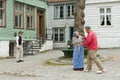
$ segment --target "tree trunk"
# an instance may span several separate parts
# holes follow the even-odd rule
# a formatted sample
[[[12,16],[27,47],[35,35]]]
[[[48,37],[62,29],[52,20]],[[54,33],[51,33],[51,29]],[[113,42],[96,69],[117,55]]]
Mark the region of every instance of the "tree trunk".
[[[81,35],[84,35],[84,26],[85,22],[84,19],[85,15],[84,14],[85,4],[85,0],[75,0],[75,13],[74,17],[75,15],[74,26],[74,31],[78,31]]]

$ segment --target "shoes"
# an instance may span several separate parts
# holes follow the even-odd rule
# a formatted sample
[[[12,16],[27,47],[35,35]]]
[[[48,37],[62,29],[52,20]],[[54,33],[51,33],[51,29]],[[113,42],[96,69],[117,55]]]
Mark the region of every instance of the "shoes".
[[[97,74],[100,74],[104,71],[99,70],[98,72],[97,70]]]
[[[24,62],[24,60],[19,60],[20,62]]]
[[[19,61],[15,61],[18,63],[20,63],[20,59]]]
[[[73,68],[74,71],[83,71],[85,69],[83,68]]]
[[[106,69],[103,69],[103,72],[106,72]]]
[[[93,70],[89,70],[88,69],[84,70],[84,72],[91,72]]]
[[[97,71],[97,74],[101,74],[107,70],[103,69],[101,72],[101,70]]]
[[[19,60],[15,62],[18,62],[16,63],[24,62],[24,60]]]

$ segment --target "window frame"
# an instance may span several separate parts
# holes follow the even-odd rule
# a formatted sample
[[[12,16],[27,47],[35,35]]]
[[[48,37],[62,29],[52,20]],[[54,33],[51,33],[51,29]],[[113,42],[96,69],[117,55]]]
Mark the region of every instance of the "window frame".
[[[3,10],[4,12],[4,17],[3,15],[4,21],[3,19],[4,23],[3,25],[0,25],[0,28],[5,28],[6,26],[6,0],[1,0],[4,1],[3,5],[4,3],[4,7],[2,8],[0,8],[0,10]]]
[[[15,1],[14,6],[14,28],[17,29],[24,29],[24,4],[16,2]],[[18,11],[19,16],[21,13],[22,17],[21,26],[19,26],[19,17],[18,20],[18,26],[15,26],[16,25],[15,21],[16,23],[15,18],[15,17],[17,13],[15,8],[17,8],[15,6],[17,5],[18,6],[22,6],[22,12],[20,12]]]
[[[66,12],[65,15],[66,15],[66,19],[73,19],[75,18],[73,13],[75,13],[75,4],[67,4],[65,9],[66,9]],[[70,17],[68,17],[68,6],[70,6]],[[73,9],[72,9],[72,6],[73,6]],[[73,10],[74,12],[72,12]],[[73,15],[72,15],[73,14]],[[71,17],[72,16],[72,17]]]
[[[64,5],[62,3],[62,5],[58,5],[54,5],[54,19],[64,19],[65,15],[64,14]],[[60,7],[62,6],[63,8],[63,18],[60,18]],[[56,7],[59,7],[59,12],[58,10],[59,14],[59,18],[57,17],[56,16]]]
[[[26,6],[26,28],[27,30],[35,30],[35,8],[33,6],[28,5]],[[32,21],[34,21],[33,23],[34,23],[34,27],[31,26],[33,24],[31,23],[30,27],[28,28],[28,24],[27,24],[27,17],[29,16],[29,17],[33,17]],[[29,9],[32,9],[32,13],[31,14],[27,13],[27,10],[29,8]],[[30,18],[30,22],[31,22],[31,18]],[[34,20],[33,19],[34,19]],[[29,23],[30,24],[30,23]]]
[[[100,7],[98,8],[99,14],[99,25],[100,27],[112,27],[112,7]],[[105,17],[110,15],[111,17],[111,25],[107,25],[107,17]],[[105,20],[104,18],[104,25],[102,26],[101,23],[101,16],[104,16]],[[104,8],[102,9],[104,9],[104,13],[100,13],[100,9]],[[107,9],[110,8],[111,12],[109,13],[107,13]]]
[[[65,28],[63,27],[56,27],[58,28],[54,27],[53,28],[53,42],[58,43],[64,43],[65,41]],[[60,29],[63,29],[63,41],[60,41]],[[57,35],[58,33],[58,40],[56,42],[55,37],[55,29],[59,30],[58,31]]]

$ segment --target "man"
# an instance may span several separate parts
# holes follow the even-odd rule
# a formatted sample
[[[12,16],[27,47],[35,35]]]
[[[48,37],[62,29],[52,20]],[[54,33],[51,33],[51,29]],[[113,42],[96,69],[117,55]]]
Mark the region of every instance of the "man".
[[[99,69],[100,70],[96,72],[99,73],[99,74],[105,72],[106,71],[103,67],[100,61],[96,56],[96,53],[98,49],[98,46],[96,34],[92,31],[90,26],[86,26],[85,29],[88,34],[87,37],[83,38],[86,40],[82,43],[82,45],[87,47],[88,51],[87,58],[87,69],[84,71],[88,71],[88,72],[92,70],[92,59],[94,61]]]
[[[16,55],[17,63],[22,62],[23,62],[23,51],[22,40],[22,36],[23,32],[21,30],[20,32],[19,30],[18,35],[16,38]]]

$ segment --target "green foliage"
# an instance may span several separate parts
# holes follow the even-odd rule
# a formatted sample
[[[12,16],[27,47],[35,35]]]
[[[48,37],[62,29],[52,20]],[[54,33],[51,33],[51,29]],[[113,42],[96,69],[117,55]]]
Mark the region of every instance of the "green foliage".
[[[84,49],[84,58],[88,57],[87,56],[88,51],[85,47]]]
[[[72,58],[73,56],[73,49],[71,49],[65,48],[67,49],[62,49],[62,50],[64,53],[64,57],[67,58]],[[84,55],[85,59],[87,55],[87,51],[88,51],[85,47],[84,50]]]

